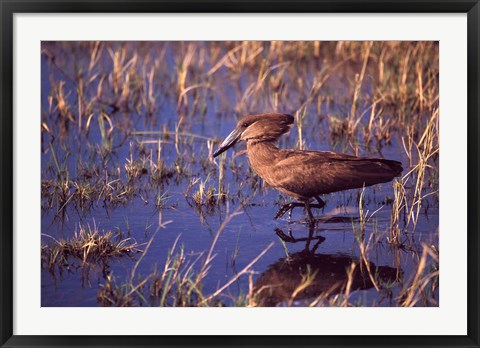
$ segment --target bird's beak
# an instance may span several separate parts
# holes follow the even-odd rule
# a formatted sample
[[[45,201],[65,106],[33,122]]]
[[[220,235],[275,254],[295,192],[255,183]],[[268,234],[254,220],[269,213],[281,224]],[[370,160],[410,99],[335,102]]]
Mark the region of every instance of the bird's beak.
[[[213,153],[213,157],[215,158],[216,157],[237,143],[240,138],[242,134],[243,130],[239,129],[235,128],[222,143],[217,150]]]

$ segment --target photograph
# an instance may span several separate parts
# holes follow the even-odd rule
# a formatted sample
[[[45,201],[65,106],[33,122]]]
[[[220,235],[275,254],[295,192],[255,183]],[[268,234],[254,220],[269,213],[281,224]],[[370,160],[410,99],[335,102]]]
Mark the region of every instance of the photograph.
[[[41,307],[440,307],[439,235],[447,231],[439,230],[440,189],[439,136],[440,105],[439,90],[439,41],[42,41],[38,51],[41,67],[41,226],[40,237]]]

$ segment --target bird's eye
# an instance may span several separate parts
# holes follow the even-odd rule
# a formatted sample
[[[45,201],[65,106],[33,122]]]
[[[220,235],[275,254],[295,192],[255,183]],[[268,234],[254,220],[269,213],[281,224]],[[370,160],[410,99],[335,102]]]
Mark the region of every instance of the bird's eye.
[[[247,128],[245,127],[248,127],[248,123],[244,123],[243,126],[243,127]]]

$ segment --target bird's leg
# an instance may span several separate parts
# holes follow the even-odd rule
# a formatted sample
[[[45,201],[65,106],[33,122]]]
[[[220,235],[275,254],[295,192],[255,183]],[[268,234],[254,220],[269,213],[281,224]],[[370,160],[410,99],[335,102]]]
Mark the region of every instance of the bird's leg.
[[[304,207],[304,204],[302,203],[293,202],[286,204],[281,207],[275,216],[274,219],[276,219],[282,216],[288,211],[290,211],[290,217],[291,215],[291,211],[296,207]]]
[[[326,203],[318,196],[315,196],[315,199],[318,201],[318,205],[315,205],[315,207],[320,209],[324,207]]]
[[[289,219],[291,218],[293,210],[296,207],[304,207],[307,211],[310,210],[309,216],[312,221],[313,217],[310,208],[316,208],[320,209],[324,207],[326,203],[318,196],[315,196],[315,198],[318,202],[318,204],[309,204],[308,210],[305,203],[293,202],[285,204],[281,207],[273,219],[277,219],[284,215],[287,212],[289,212]]]
[[[309,232],[306,243],[304,251],[310,252],[310,243],[313,237],[314,230],[314,226],[313,224],[309,224]]]
[[[309,222],[310,226],[311,227],[315,225],[315,221],[313,215],[311,211],[310,204],[308,201],[305,201],[304,206],[309,218]]]

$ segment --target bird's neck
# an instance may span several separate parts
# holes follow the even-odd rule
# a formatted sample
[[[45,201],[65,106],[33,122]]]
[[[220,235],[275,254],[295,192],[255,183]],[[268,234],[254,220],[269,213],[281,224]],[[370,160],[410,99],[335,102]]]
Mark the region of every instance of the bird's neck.
[[[250,164],[252,168],[256,173],[262,177],[264,177],[263,172],[265,170],[269,167],[274,164],[278,156],[280,149],[272,142],[255,142],[247,141],[247,151]]]

